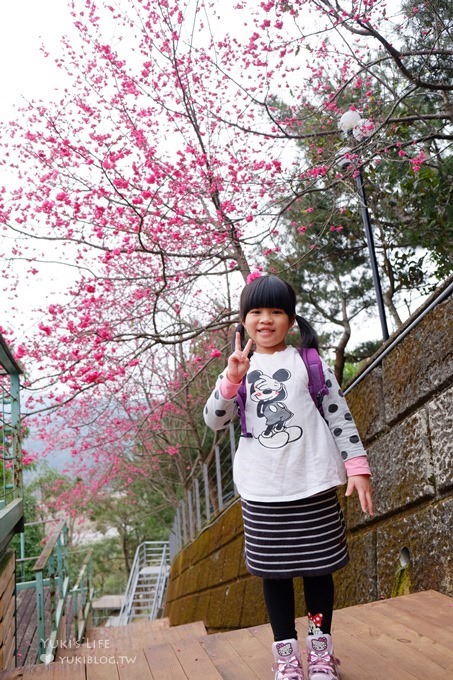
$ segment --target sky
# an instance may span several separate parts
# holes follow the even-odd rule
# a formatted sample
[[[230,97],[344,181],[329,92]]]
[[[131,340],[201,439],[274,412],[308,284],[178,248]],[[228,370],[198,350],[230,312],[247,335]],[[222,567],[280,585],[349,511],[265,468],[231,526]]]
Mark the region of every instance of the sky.
[[[53,61],[61,50],[60,40],[62,35],[70,33],[72,29],[72,23],[66,0],[15,0],[2,3],[0,27],[0,62],[3,66],[0,70],[0,119],[6,122],[15,118],[17,108],[23,106],[28,99],[38,99],[51,100],[57,88],[62,86],[62,74]],[[20,316],[26,330],[37,324],[40,314],[34,315],[34,308],[46,306],[46,296],[55,297],[56,282],[60,283],[58,287],[62,290],[65,279],[71,280],[70,271],[60,266],[47,266],[46,273],[47,278],[36,277],[32,291],[20,274],[21,263],[15,263],[12,267],[20,276],[14,287],[19,294],[19,301],[13,312]],[[11,320],[10,301],[2,296],[0,300],[0,318]],[[46,58],[40,50],[43,43],[52,55]],[[3,176],[1,181],[8,181]]]
[[[45,58],[39,50],[43,42],[51,52],[59,49],[60,36],[70,31],[71,22],[66,0],[15,0],[2,3],[0,29],[0,62],[3,66],[0,70],[0,116],[4,119],[14,113],[15,107],[22,105],[24,98],[48,97],[58,84],[59,73],[51,58]]]

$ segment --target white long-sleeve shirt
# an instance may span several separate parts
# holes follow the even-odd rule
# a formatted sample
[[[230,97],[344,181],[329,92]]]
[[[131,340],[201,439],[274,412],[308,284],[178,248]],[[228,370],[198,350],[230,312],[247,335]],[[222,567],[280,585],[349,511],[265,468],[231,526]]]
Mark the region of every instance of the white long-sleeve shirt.
[[[235,456],[233,472],[234,481],[240,495],[247,500],[262,502],[290,501],[311,496],[324,490],[343,484],[346,480],[345,461],[367,455],[340,387],[330,367],[323,361],[323,368],[329,392],[323,399],[324,419],[320,414],[308,392],[308,372],[298,350],[288,345],[285,350],[271,354],[253,353],[247,377],[246,421],[250,437],[241,437]],[[225,374],[221,374],[206,404],[204,415],[206,424],[213,430],[225,429],[237,412],[236,398],[226,398],[220,389]]]

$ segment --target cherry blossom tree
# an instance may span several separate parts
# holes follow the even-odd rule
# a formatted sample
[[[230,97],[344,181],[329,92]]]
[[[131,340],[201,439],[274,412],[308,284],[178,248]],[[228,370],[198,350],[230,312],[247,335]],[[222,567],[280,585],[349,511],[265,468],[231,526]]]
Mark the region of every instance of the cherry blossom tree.
[[[235,318],[235,293],[249,272],[280,247],[282,217],[295,201],[344,180],[335,160],[342,142],[336,126],[345,104],[374,119],[371,136],[358,142],[353,158],[365,165],[378,155],[397,150],[408,173],[428,162],[425,145],[434,139],[440,155],[449,142],[449,86],[441,66],[449,52],[445,42],[444,13],[429,36],[429,49],[404,44],[400,36],[409,34],[423,4],[409,3],[406,11],[385,0],[353,0],[343,3],[320,0],[237,2],[232,6],[219,0],[144,0],[110,3],[99,0],[70,0],[76,37],[65,38],[57,63],[66,76],[66,87],[54,103],[31,102],[14,121],[2,125],[2,164],[9,181],[0,193],[0,216],[8,256],[1,265],[8,297],[14,296],[13,261],[29,262],[28,278],[43,276],[51,260],[64,263],[74,274],[70,287],[42,310],[36,333],[25,335],[12,319],[2,320],[2,330],[28,368],[26,414],[40,413],[37,429],[49,448],[70,451],[81,480],[70,493],[79,505],[87,495],[102,494],[111,479],[133,480],[136,475],[165,480],[163,457],[174,462],[180,482],[192,474],[194,462],[203,458],[204,441],[194,414],[190,387],[203,368],[215,362],[225,347],[225,332]],[[383,79],[383,63],[399,70],[399,89]],[[413,137],[401,138],[399,128],[422,121]],[[429,93],[430,111],[418,107],[415,93]],[[181,442],[188,439],[179,423],[190,429],[190,452],[183,454]],[[45,414],[59,405],[58,425]],[[315,108],[323,112],[318,129],[312,122]],[[441,65],[431,79],[429,66],[433,58]],[[313,153],[302,152],[301,139],[311,143]]]

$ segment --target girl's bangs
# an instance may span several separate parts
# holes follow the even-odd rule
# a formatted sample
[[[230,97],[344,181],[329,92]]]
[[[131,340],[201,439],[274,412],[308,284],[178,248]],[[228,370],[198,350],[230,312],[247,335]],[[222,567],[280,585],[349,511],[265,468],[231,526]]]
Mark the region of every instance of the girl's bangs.
[[[293,289],[285,282],[273,276],[265,276],[255,280],[244,289],[241,298],[241,315],[243,319],[251,309],[264,308],[270,308],[283,309],[292,318],[295,314],[295,295]]]

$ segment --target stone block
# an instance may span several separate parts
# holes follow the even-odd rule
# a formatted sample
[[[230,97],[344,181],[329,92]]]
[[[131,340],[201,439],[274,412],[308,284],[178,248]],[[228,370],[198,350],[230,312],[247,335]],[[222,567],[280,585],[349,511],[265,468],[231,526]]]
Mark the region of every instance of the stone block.
[[[206,588],[211,587],[215,587],[217,583],[222,583],[223,563],[225,551],[219,549],[203,561],[204,577],[204,584]]]
[[[209,630],[222,630],[223,628],[224,608],[226,587],[222,585],[211,590],[210,594],[209,607],[207,612],[207,616],[205,624]]]
[[[251,575],[244,580],[245,585],[244,590],[244,595],[240,625],[241,628],[264,624],[268,623],[268,619],[263,596],[262,585],[262,579]]]
[[[390,513],[397,512],[419,501],[434,497],[434,473],[431,458],[431,447],[426,410],[423,408],[393,427],[391,431],[381,437],[369,447],[369,454],[373,469],[373,480],[375,517],[378,518]],[[360,508],[359,504],[354,504],[348,500],[348,524],[350,528],[363,525],[369,521]]]
[[[386,417],[388,425],[393,423],[415,405],[424,402],[431,395],[447,384],[453,372],[453,336],[451,319],[452,315],[453,298],[451,297],[442,303],[437,305],[393,350],[383,361],[383,385]]]
[[[223,626],[224,629],[236,629],[240,628],[242,609],[246,581],[242,579],[229,584],[228,585],[225,591],[225,596],[223,616],[224,621]]]
[[[225,548],[223,559],[223,565],[222,578],[223,582],[229,582],[238,578],[241,571],[243,560],[243,535],[238,535],[235,540],[229,543]]]
[[[204,591],[193,596],[193,599],[196,604],[194,611],[194,617],[191,621],[196,621],[201,620],[206,623],[208,615],[210,604],[211,591]]]
[[[453,594],[452,550],[451,533],[453,505],[453,498],[449,497],[433,505],[404,515],[377,528],[377,573],[378,597],[387,598],[395,594],[402,594],[398,589],[398,583],[404,584],[404,592],[414,592],[433,589],[446,594]]]
[[[346,567],[334,573],[335,593],[335,608],[342,608],[375,600],[377,596],[376,579],[376,540],[375,531],[371,530],[355,535],[348,534],[348,545],[350,561]]]
[[[229,507],[222,517],[222,545],[226,545],[239,534],[242,533],[243,526],[241,505],[239,499],[234,504]]]
[[[428,408],[429,427],[430,431],[435,480],[437,491],[443,491],[453,487],[453,418],[451,406],[453,402],[453,387],[451,387],[429,403]]]
[[[352,391],[347,394],[347,402],[356,424],[360,435],[365,445],[384,429],[385,423],[384,404],[382,386],[382,369],[378,366],[357,384]]]
[[[184,550],[177,554],[172,562],[171,567],[171,579],[177,579],[180,574],[183,568],[184,558]]]
[[[175,626],[190,622],[190,616],[188,608],[188,601],[184,598],[172,603],[171,607],[166,608],[165,615],[168,616],[171,626]]]

